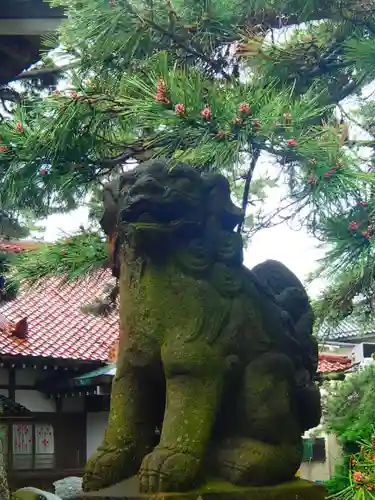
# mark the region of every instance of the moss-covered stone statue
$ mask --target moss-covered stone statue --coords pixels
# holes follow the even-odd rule
[[[279,262],[269,261],[250,271],[243,266],[243,249],[241,237],[235,230],[244,214],[231,202],[228,180],[217,174],[201,174],[189,166],[181,165],[168,169],[162,162],[154,161],[142,165],[122,177],[120,182],[107,187],[104,194],[105,208],[101,226],[109,236],[117,235],[114,256],[114,270],[119,278],[120,298],[120,339],[117,372],[113,381],[109,422],[103,443],[87,465],[84,480],[85,491],[96,490],[136,474],[139,478],[141,490],[147,493],[161,491],[185,491],[198,485],[210,476],[238,485],[269,485],[291,480],[299,467],[302,453],[301,434],[307,429],[317,425],[320,419],[320,395],[313,381],[317,365],[317,347],[312,335],[312,314],[305,290],[297,278]],[[155,428],[160,429],[160,439],[156,439]]]

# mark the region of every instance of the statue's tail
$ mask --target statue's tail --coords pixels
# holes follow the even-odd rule
[[[290,353],[296,363],[296,404],[299,422],[303,431],[312,428],[319,424],[321,412],[320,392],[314,382],[318,365],[318,346],[313,334],[313,324],[314,320],[313,313],[306,290],[298,278],[288,268],[278,261],[268,260],[251,270],[262,285],[272,292],[278,305],[287,314],[289,334],[296,340],[297,351],[293,348]]]
[[[303,285],[296,275],[280,262],[272,260],[268,260],[252,268],[252,272],[256,277],[260,283],[273,293],[276,301],[280,308],[288,313],[292,324],[292,329],[291,334],[300,345],[302,350],[309,353],[309,372],[314,376],[316,371],[317,351],[312,340],[313,324],[314,320],[312,307],[311,307],[307,293]]]

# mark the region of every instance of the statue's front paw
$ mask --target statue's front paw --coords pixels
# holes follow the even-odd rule
[[[134,458],[134,452],[132,448],[119,448],[112,446],[102,446],[87,462],[83,479],[83,491],[95,491],[114,484],[137,472]]]
[[[197,457],[174,450],[162,448],[157,448],[144,458],[140,471],[140,485],[141,491],[145,493],[183,491],[193,487],[199,468],[199,460]]]

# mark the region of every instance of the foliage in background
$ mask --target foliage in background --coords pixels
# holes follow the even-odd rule
[[[12,254],[5,252],[0,252],[0,301],[7,301],[11,300],[15,298],[19,290],[19,283],[9,278],[13,274],[13,269],[16,264],[17,258],[14,254]]]
[[[358,442],[359,451],[353,454],[347,459],[346,480],[347,485],[343,487],[336,493],[329,496],[328,499],[349,500],[366,500],[375,499],[375,436],[371,434],[371,439],[367,438],[366,440]],[[335,482],[335,478],[327,483],[332,487]],[[336,480],[336,486],[340,483]]]
[[[61,239],[53,244],[41,244],[40,249],[22,253],[16,256],[13,261],[13,270],[10,281],[15,286],[26,279],[30,285],[37,285],[39,280],[53,276],[58,276],[63,278],[63,282],[69,281],[80,278],[98,269],[106,267],[109,258],[107,245],[104,239],[96,232],[90,232],[83,230],[75,235]]]
[[[330,493],[335,494],[350,486],[351,477],[349,456],[359,453],[361,443],[367,443],[369,438],[374,432],[375,425],[374,406],[375,376],[375,368],[370,365],[361,371],[347,375],[344,381],[330,382],[323,385],[323,415],[325,430],[329,433],[335,434],[343,450],[343,462],[338,464],[334,477],[326,483]],[[375,451],[371,454],[375,456]]]

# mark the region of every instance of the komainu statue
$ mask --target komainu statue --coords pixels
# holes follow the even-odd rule
[[[313,382],[317,367],[317,346],[312,336],[313,316],[305,290],[293,273],[276,261],[267,261],[251,271],[243,266],[243,248],[241,236],[236,230],[244,215],[231,201],[229,183],[219,174],[201,174],[190,166],[178,165],[171,169],[159,161],[150,161],[123,175],[119,182],[108,185],[104,192],[105,211],[101,223],[106,234],[115,239],[113,267],[119,279],[120,299],[120,336],[117,372],[113,381],[109,422],[103,442],[87,464],[84,480],[85,491],[96,490],[137,474],[142,492],[181,491],[193,488],[208,477],[218,478],[236,485],[270,485],[292,480],[302,461],[302,433],[320,422],[320,392]]]

